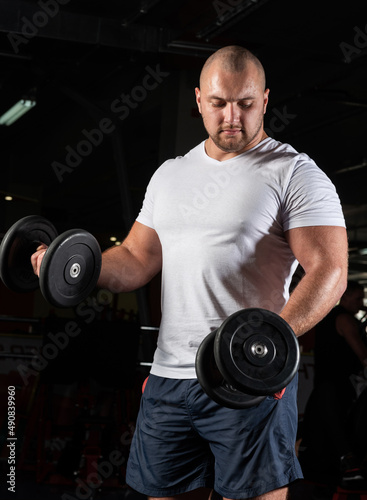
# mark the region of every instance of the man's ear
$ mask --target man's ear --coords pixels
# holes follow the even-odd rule
[[[196,101],[198,108],[198,109],[201,114],[201,97],[200,90],[197,86],[195,89]]]
[[[264,115],[266,112],[269,99],[269,95],[270,89],[266,89],[264,93]]]

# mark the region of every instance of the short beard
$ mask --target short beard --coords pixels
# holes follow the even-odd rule
[[[234,153],[239,152],[246,148],[254,139],[259,133],[263,126],[263,120],[261,120],[255,132],[250,136],[247,135],[243,129],[241,129],[241,137],[238,139],[232,138],[227,138],[227,140],[222,140],[222,135],[220,131],[218,131],[214,134],[210,134],[205,124],[205,120],[203,116],[204,126],[209,136],[213,142],[218,148],[227,153]]]

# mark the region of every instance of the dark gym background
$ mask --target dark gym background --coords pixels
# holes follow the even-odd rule
[[[364,1],[227,0],[37,0],[0,0],[0,116],[20,99],[31,99],[37,103],[30,111],[10,126],[0,125],[0,237],[18,218],[39,213],[52,221],[59,232],[79,227],[94,233],[103,250],[113,244],[111,237],[121,241],[138,213],[150,176],[165,159],[184,154],[206,136],[195,104],[194,91],[204,59],[222,45],[239,44],[251,49],[263,62],[271,92],[266,124],[268,134],[309,154],[330,177],[339,191],[347,223],[350,247],[350,278],[367,283],[367,168],[366,133],[367,87],[367,9]],[[75,310],[60,310],[49,307],[38,291],[24,296],[13,293],[0,284],[0,498],[22,500],[116,498],[139,497],[124,486],[124,471],[143,381],[148,372],[160,318],[159,277],[138,293],[115,296],[98,290]],[[13,384],[16,389],[16,492],[8,492],[7,389]],[[299,401],[300,419],[312,384],[312,332],[302,340]],[[293,492],[292,498],[309,498],[306,484],[301,491]]]

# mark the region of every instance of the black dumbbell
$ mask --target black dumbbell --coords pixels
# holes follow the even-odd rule
[[[96,286],[100,272],[102,259],[100,246],[94,236],[88,232],[80,229],[69,230],[59,235],[52,223],[43,217],[36,215],[32,215],[23,218],[17,222],[7,231],[0,245],[0,275],[3,282],[10,289],[19,293],[33,291],[40,287],[42,294],[48,302],[56,307],[62,308],[75,306],[84,300]],[[42,242],[48,247],[41,263],[39,279],[33,272],[30,258]]]
[[[293,331],[287,322],[277,314],[261,308],[251,308],[238,311],[227,318],[218,329],[210,333],[199,346],[196,357],[196,371],[198,380],[206,393],[219,404],[232,408],[245,408],[259,404],[267,396],[271,396],[285,388],[295,375],[298,369],[300,355],[298,341]]]

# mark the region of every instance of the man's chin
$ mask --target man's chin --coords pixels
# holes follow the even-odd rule
[[[234,153],[242,151],[246,146],[246,141],[233,139],[228,138],[227,140],[220,140],[214,141],[218,148],[225,152],[230,153]]]

